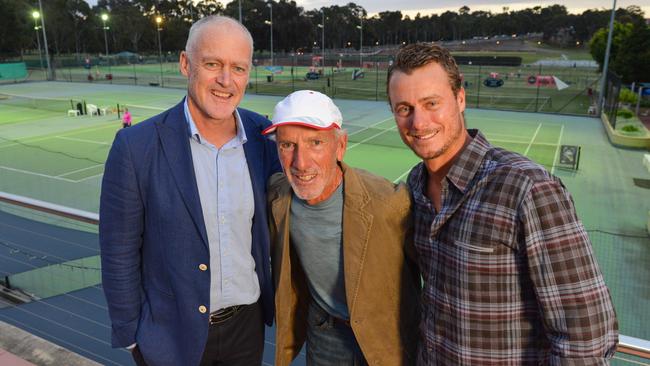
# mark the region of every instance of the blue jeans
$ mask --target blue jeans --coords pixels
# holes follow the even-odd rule
[[[307,322],[308,323],[307,334],[307,366],[368,366],[357,342],[351,327],[336,320],[319,306],[312,301],[309,307]]]

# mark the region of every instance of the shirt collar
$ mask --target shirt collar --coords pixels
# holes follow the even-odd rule
[[[184,103],[184,112],[188,126],[188,131],[189,137],[194,138],[201,143],[205,142],[200,133],[193,119],[189,110],[188,102],[188,98],[185,96]],[[237,133],[235,137],[235,141],[239,144],[243,144],[247,142],[247,138],[241,118],[239,114],[238,109],[235,109],[234,113],[237,130]]]
[[[479,170],[487,153],[492,147],[479,130],[472,129],[467,130],[472,140],[468,145],[464,148],[456,159],[446,176],[449,182],[462,192],[465,193],[469,187],[469,185]],[[426,168],[422,162],[413,169],[409,175],[408,182],[412,192],[416,192],[424,196],[427,173]]]

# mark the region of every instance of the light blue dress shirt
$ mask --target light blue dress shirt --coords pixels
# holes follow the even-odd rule
[[[210,295],[210,313],[229,306],[255,303],[260,295],[259,283],[255,270],[255,263],[251,253],[252,239],[251,229],[254,212],[253,190],[243,146],[248,141],[239,113],[235,110],[237,135],[219,149],[201,136],[190,114],[186,97],[184,105],[184,110],[188,126],[191,150],[197,184],[209,243],[211,284]]]

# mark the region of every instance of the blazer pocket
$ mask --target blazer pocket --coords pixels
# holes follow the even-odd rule
[[[486,247],[474,245],[458,241],[455,241],[454,244],[455,245],[461,248],[463,248],[469,251],[484,253],[492,253],[496,250],[492,247]]]

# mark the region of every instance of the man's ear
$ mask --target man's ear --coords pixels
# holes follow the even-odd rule
[[[180,54],[179,63],[179,69],[182,74],[186,77],[189,77],[190,73],[190,61],[188,55],[186,51],[182,51]]]

